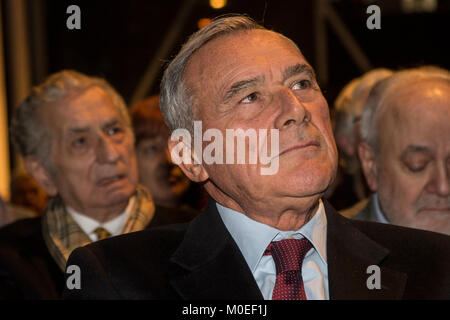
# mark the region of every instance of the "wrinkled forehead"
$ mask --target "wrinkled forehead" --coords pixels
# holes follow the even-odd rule
[[[214,72],[222,66],[227,65],[231,65],[245,61],[251,63],[256,54],[270,56],[274,58],[281,58],[283,57],[273,56],[283,50],[287,53],[298,56],[298,58],[306,62],[298,47],[293,41],[282,35],[273,31],[256,29],[257,30],[247,30],[237,31],[227,34],[221,35],[205,44],[192,55],[187,64],[185,71],[185,78],[187,82],[194,82],[207,72],[209,77],[221,75]]]
[[[98,86],[94,86],[81,90],[70,90],[63,99],[44,105],[41,111],[40,115],[47,127],[58,130],[68,125],[81,125],[87,123],[93,119],[100,119],[106,121],[110,118],[115,118],[122,123],[123,119],[118,106],[116,106],[111,96],[102,88]]]
[[[237,31],[230,34],[222,35],[207,43],[191,56],[184,73],[183,79],[192,100],[195,113],[199,112],[198,105],[199,100],[211,99],[213,103],[221,103],[220,98],[225,91],[234,83],[252,78],[264,78],[268,81],[271,76],[279,77],[287,68],[297,65],[307,65],[313,74],[313,70],[309,65],[298,48],[292,41],[281,35],[270,30],[253,30]]]

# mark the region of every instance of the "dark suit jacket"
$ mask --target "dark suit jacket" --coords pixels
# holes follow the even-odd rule
[[[239,249],[220,218],[214,202],[210,202],[205,211],[188,224],[173,225],[134,233],[100,241],[74,251],[68,261],[68,265],[79,265],[81,272],[81,289],[65,289],[63,296],[68,299],[259,299],[263,298],[251,272]],[[329,204],[325,203],[327,222],[327,254],[330,299],[450,299],[450,237],[434,233],[387,225],[350,220],[338,214]],[[371,265],[378,265],[381,269],[381,289],[369,290],[366,285],[369,275],[366,268]]]
[[[49,252],[45,243],[42,233],[41,217],[21,220],[0,229],[0,299],[59,299],[65,284],[64,279],[64,274],[58,266]],[[177,211],[173,209],[156,206],[154,216],[147,228],[151,228],[163,225],[190,221],[196,213],[193,211]]]

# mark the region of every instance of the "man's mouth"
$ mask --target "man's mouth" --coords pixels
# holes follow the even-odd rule
[[[103,187],[125,178],[125,175],[123,174],[118,174],[120,175],[116,175],[108,177],[103,178],[98,181],[98,186]]]
[[[298,144],[288,148],[282,151],[279,155],[280,156],[294,150],[303,149],[320,147],[320,143],[312,140],[305,143]]]

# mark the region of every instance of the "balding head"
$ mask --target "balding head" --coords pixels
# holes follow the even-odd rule
[[[371,109],[364,110],[362,128],[364,142],[360,146],[359,151],[364,171],[369,187],[378,194],[380,205],[385,215],[391,223],[450,234],[450,125],[450,79],[446,73],[431,73],[421,70],[411,70],[398,73],[376,87],[369,98],[371,104],[366,105]]]
[[[425,68],[418,68],[414,69],[410,69],[394,73],[393,75],[379,82],[372,88],[364,106],[361,121],[361,126],[360,131],[361,139],[375,148],[377,144],[378,132],[377,128],[379,121],[379,117],[389,105],[386,101],[389,96],[399,97],[398,90],[403,87],[406,87],[413,84],[434,81],[442,82],[448,84],[450,81],[450,74],[448,71],[441,69],[438,70]]]

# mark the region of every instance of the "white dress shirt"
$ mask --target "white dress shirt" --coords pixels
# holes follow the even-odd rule
[[[271,299],[276,279],[276,269],[275,264],[271,255],[264,255],[264,252],[271,241],[278,241],[289,238],[293,238],[297,239],[306,238],[310,241],[313,246],[305,256],[302,267],[302,276],[304,283],[305,293],[308,300],[329,300],[328,279],[328,269],[326,257],[326,240],[327,224],[325,212],[322,201],[320,201],[318,209],[311,220],[297,231],[282,231],[254,220],[241,213],[225,207],[217,203],[217,208],[222,219],[225,225],[240,249],[260,289],[264,299],[269,300]]]
[[[96,220],[81,213],[76,211],[72,208],[67,206],[66,209],[72,218],[89,237],[93,241],[97,241],[98,239],[97,235],[94,231],[96,228],[101,227],[105,229],[113,236],[119,235],[123,229],[128,218],[131,213],[131,209],[135,200],[133,196],[129,201],[125,211],[116,217],[104,223],[99,222]]]

